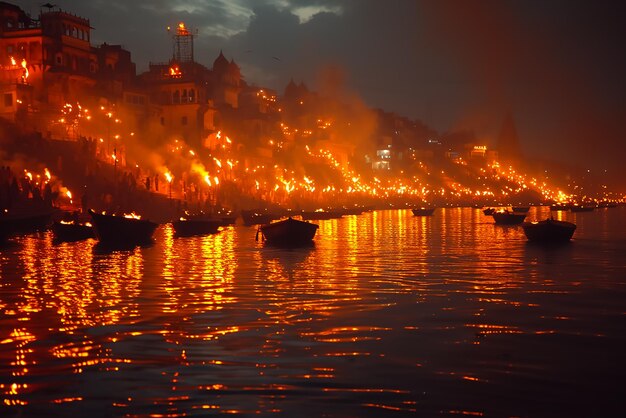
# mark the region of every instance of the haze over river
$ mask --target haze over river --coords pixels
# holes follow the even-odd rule
[[[557,212],[555,216],[578,224],[572,243],[549,249],[528,244],[521,228],[497,226],[477,208],[437,209],[432,217],[415,217],[410,210],[377,211],[321,222],[313,247],[290,250],[268,247],[255,241],[255,227],[231,226],[214,235],[178,238],[169,224],[158,227],[153,245],[128,251],[103,251],[94,240],[58,244],[50,232],[18,237],[0,248],[0,416],[108,417],[113,416],[197,416],[219,414],[351,417],[414,416],[623,417],[626,339],[626,206],[585,213]],[[529,219],[546,219],[550,210],[536,207],[530,210]]]

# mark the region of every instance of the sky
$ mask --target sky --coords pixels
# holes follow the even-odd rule
[[[441,133],[457,130],[471,130],[487,144],[493,144],[507,112],[513,114],[523,154],[574,164],[596,172],[607,170],[606,177],[626,179],[626,142],[624,124],[626,120],[626,4],[611,0],[243,0],[61,0],[52,3],[67,11],[91,20],[93,44],[120,44],[130,51],[139,72],[146,70],[149,62],[166,62],[172,55],[172,42],[166,28],[181,21],[198,32],[195,41],[195,60],[210,67],[220,51],[239,64],[247,83],[274,89],[281,95],[290,78],[316,91],[328,69],[340,69],[344,90],[360,97],[370,107],[379,108],[422,121]],[[25,0],[14,2],[37,17],[42,1]]]

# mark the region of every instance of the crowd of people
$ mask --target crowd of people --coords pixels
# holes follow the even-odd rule
[[[2,166],[0,169],[0,209],[7,212],[13,208],[29,205],[40,208],[52,207],[59,194],[58,190],[54,192],[51,182],[47,179],[37,178],[33,178],[31,173],[25,172],[18,175],[8,166]]]

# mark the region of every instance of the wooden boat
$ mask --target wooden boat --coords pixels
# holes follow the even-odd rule
[[[435,208],[430,208],[423,207],[419,208],[412,209],[413,216],[429,216],[433,215]]]
[[[267,224],[274,220],[278,219],[281,217],[279,214],[273,213],[263,209],[254,209],[250,210],[242,210],[241,215],[244,222],[244,225],[248,226],[255,225]]]
[[[173,227],[177,236],[189,236],[200,235],[213,234],[218,232],[219,227],[223,225],[223,221],[220,219],[216,219],[198,216],[199,217],[182,217],[178,220],[172,222]]]
[[[96,235],[99,241],[104,244],[121,245],[121,246],[147,243],[151,241],[152,236],[158,225],[157,223],[147,220],[141,219],[140,216],[134,214],[117,216],[103,213],[98,213],[92,210],[88,210],[92,218]]]
[[[50,224],[51,218],[53,213],[50,210],[45,212],[26,214],[14,214],[10,212],[5,212],[0,215],[0,238],[6,239],[12,235],[21,234],[25,234],[42,231],[46,230]]]
[[[514,225],[521,224],[524,220],[527,214],[523,213],[516,213],[509,211],[496,211],[491,215],[494,219],[496,224],[503,225]]]
[[[522,225],[524,232],[529,241],[545,243],[551,243],[566,242],[571,239],[576,228],[576,225],[570,222],[555,220],[550,218],[543,221],[535,222],[524,222]]]
[[[65,241],[69,242],[82,240],[90,238],[95,238],[95,232],[93,226],[90,222],[82,222],[62,220],[52,224],[52,229],[55,239],[59,241]]]
[[[490,216],[497,210],[494,208],[490,208],[492,207],[483,209],[483,211],[484,215],[489,216]]]
[[[265,241],[270,244],[282,246],[297,246],[309,244],[311,243],[319,226],[309,222],[297,220],[290,217],[288,219],[260,226],[257,232],[257,239],[260,234]]]
[[[303,220],[325,220],[341,218],[343,215],[342,211],[328,210],[317,210],[315,211],[303,211],[301,214]]]
[[[362,214],[365,210],[365,207],[359,206],[355,206],[349,207],[343,206],[340,210],[342,214],[347,216],[352,215],[358,215]]]
[[[525,213],[529,212],[530,208],[529,206],[512,206],[513,212],[520,213]]]

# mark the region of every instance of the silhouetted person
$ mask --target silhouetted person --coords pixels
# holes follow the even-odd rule
[[[52,189],[50,183],[46,183],[44,187],[44,192],[43,196],[44,204],[49,207],[53,206],[52,205]]]
[[[82,194],[81,199],[81,206],[83,213],[87,213],[87,212],[89,208],[89,197],[86,191]]]

